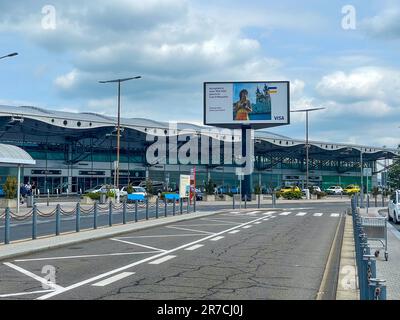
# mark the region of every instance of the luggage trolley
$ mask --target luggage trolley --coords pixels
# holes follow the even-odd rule
[[[387,240],[387,221],[385,217],[361,217],[361,224],[365,233],[366,233],[368,240],[374,243],[379,243],[382,245],[372,246],[370,247],[376,249],[375,253],[375,257],[378,257],[380,253],[380,249],[384,249],[384,256],[386,261],[388,261]]]

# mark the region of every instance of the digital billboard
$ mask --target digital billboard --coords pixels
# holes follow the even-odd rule
[[[255,129],[282,125],[286,125],[290,123],[290,85],[288,81],[267,81],[263,82],[208,82],[204,83],[204,124],[208,125],[231,128],[238,128],[247,125]]]

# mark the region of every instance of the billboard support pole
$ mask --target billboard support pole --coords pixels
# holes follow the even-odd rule
[[[242,196],[248,199],[251,199],[251,176],[252,175],[243,173],[243,181],[241,186]],[[247,130],[251,129],[251,127],[249,126],[242,126],[242,135],[241,133],[242,139],[242,156],[246,157],[246,161],[243,165],[243,167],[245,166],[248,161],[252,161],[252,156],[251,154],[247,154],[247,141],[246,136]]]

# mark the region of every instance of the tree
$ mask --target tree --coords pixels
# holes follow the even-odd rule
[[[209,179],[205,186],[205,190],[207,195],[213,195],[214,193],[214,184],[212,180],[210,179]]]
[[[154,187],[153,189],[153,183],[151,179],[147,179],[146,182],[145,187],[146,185],[146,190],[149,195],[153,195],[154,189],[153,191]]]
[[[11,176],[7,177],[6,181],[3,187],[6,199],[15,199],[17,194],[17,179],[14,177],[9,177]]]
[[[400,160],[396,160],[390,168],[388,174],[388,181],[389,187],[393,188],[394,189],[400,189]]]

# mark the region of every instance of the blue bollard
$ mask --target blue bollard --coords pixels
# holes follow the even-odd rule
[[[159,217],[159,198],[157,195],[156,202],[156,219],[160,218]]]
[[[183,200],[184,199],[180,198],[180,213],[182,216],[183,212]]]
[[[138,222],[138,200],[135,200],[135,222]]]
[[[386,280],[380,279],[372,278],[370,279],[369,292],[369,296],[370,300],[385,300],[387,299]]]
[[[56,236],[59,236],[60,234],[60,227],[61,219],[60,206],[61,205],[57,204],[56,209]]]
[[[33,205],[32,222],[32,240],[35,240],[37,237],[37,209],[36,205]]]
[[[10,242],[10,208],[7,207],[5,211],[5,244],[9,244]]]
[[[174,198],[173,203],[173,216],[177,215],[176,214],[176,201]]]
[[[234,194],[232,198],[233,200],[233,210],[235,210],[235,198]]]
[[[77,203],[76,208],[76,232],[80,232],[80,203]]]
[[[168,213],[167,215],[167,204],[168,206],[167,200],[168,199],[164,198],[164,217],[167,217]]]
[[[123,224],[126,224],[126,203],[124,200],[123,205]]]
[[[108,218],[109,222],[109,226],[111,227],[113,223],[112,218],[113,209],[112,208],[112,203],[110,200],[109,205],[109,214]]]
[[[95,201],[94,206],[93,224],[93,228],[96,229],[97,229],[97,221],[98,209],[97,205],[98,207],[98,203],[99,202]]]
[[[149,220],[149,202],[147,197],[146,200],[146,220]]]

